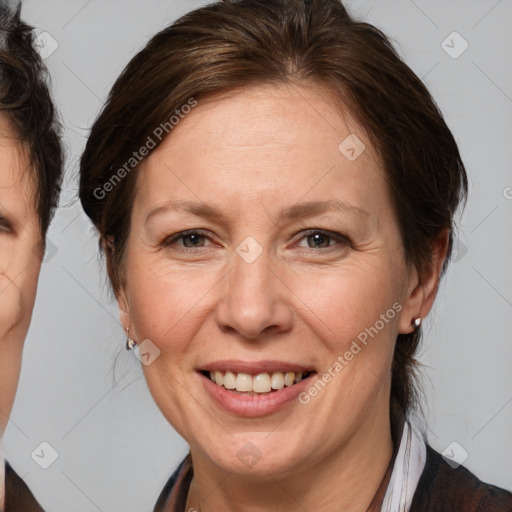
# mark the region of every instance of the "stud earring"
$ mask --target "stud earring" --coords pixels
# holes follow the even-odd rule
[[[134,340],[130,338],[129,333],[129,327],[130,329],[129,325],[126,330],[127,330],[126,349],[127,350],[132,350],[137,344],[138,343]]]
[[[412,323],[414,326],[416,331],[417,330],[418,330],[422,322],[422,318],[420,317],[414,318]]]

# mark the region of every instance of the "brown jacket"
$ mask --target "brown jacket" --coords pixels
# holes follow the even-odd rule
[[[45,512],[37,502],[28,487],[12,468],[8,463],[6,463],[5,470],[5,497],[4,512]]]

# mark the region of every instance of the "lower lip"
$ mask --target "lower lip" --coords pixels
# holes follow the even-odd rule
[[[315,374],[313,373],[298,383],[266,394],[258,395],[247,395],[234,392],[216,384],[203,374],[199,373],[206,390],[211,397],[220,407],[229,412],[244,417],[258,417],[268,415],[276,412],[282,409],[288,404],[293,401],[310,385],[311,379]]]

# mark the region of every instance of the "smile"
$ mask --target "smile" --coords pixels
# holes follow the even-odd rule
[[[295,372],[289,371],[265,372],[254,375],[246,373],[237,373],[230,371],[223,371],[218,370],[214,371],[206,371],[200,372],[217,385],[229,390],[248,395],[253,394],[265,394],[274,392],[284,388],[293,386],[309,376],[311,372],[307,371],[305,372],[299,371]]]
[[[237,416],[250,418],[261,417],[275,413],[286,407],[298,404],[297,398],[310,384],[317,372],[313,367],[291,362],[285,359],[277,360],[244,361],[232,359],[230,360],[219,360],[199,366],[196,370],[202,384],[207,395],[219,409]]]

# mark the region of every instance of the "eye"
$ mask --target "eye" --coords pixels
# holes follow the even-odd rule
[[[0,214],[0,232],[5,232],[10,233],[14,230],[13,229],[11,222],[6,218],[4,216]]]
[[[160,244],[164,247],[168,247],[178,242],[183,242],[178,245],[177,250],[181,250],[180,247],[184,248],[185,250],[189,249],[193,249],[195,247],[204,247],[207,239],[209,240],[208,236],[203,231],[199,230],[191,230],[178,233],[167,238]]]
[[[319,249],[328,249],[335,246],[337,241],[338,245],[347,246],[353,246],[349,238],[339,233],[316,229],[312,229],[305,232],[300,240],[305,239],[308,245],[308,248]]]
[[[175,250],[187,252],[196,248],[203,248],[213,244],[206,244],[207,241],[213,242],[206,232],[201,230],[189,230],[174,234],[168,237],[161,242],[161,247],[167,247],[174,246],[173,249]],[[318,229],[311,229],[302,233],[302,237],[298,240],[306,240],[309,249],[328,249],[335,248],[337,245],[343,247],[352,246],[350,239],[342,234]],[[304,247],[300,243],[299,246]]]

